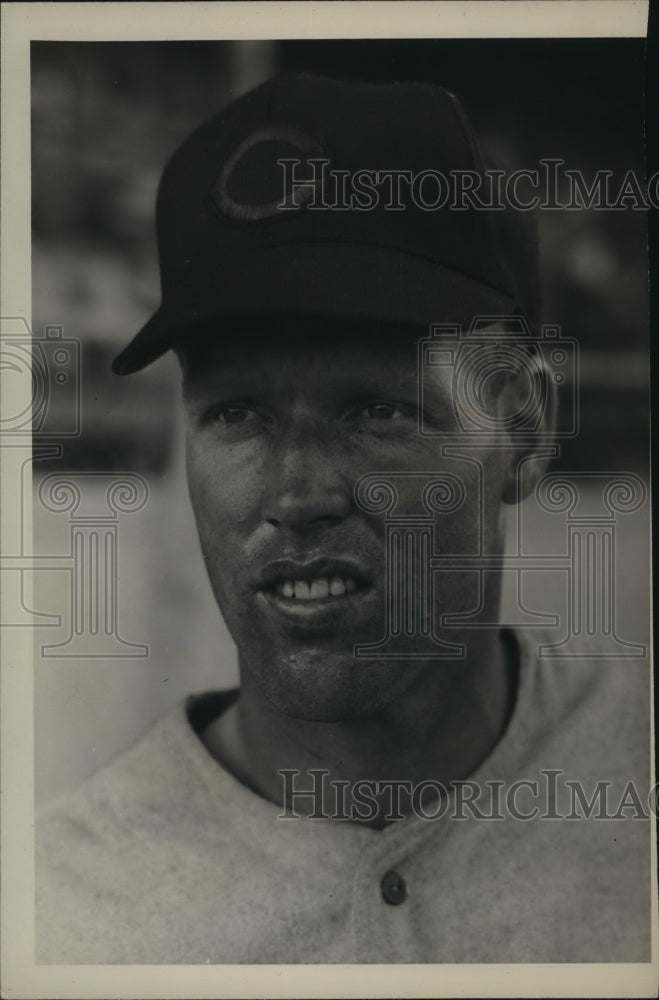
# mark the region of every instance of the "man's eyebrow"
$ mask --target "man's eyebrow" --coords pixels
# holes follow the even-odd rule
[[[192,397],[196,395],[205,395],[217,391],[224,387],[220,380],[215,372],[204,371],[203,369],[197,369],[185,372],[184,370],[181,384],[184,392],[187,396]]]
[[[231,356],[225,355],[220,359],[218,352],[210,348],[202,349],[191,349],[180,345],[176,350],[182,373],[182,381],[184,386],[205,381],[209,377],[224,371],[231,365]]]

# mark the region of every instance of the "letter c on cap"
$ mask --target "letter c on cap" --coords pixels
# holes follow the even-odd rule
[[[241,161],[250,150],[262,143],[280,142],[292,147],[306,157],[319,157],[322,153],[322,148],[319,142],[306,134],[292,128],[273,126],[254,131],[241,142],[227,160],[212,190],[214,199],[223,213],[232,218],[243,222],[258,221],[268,218],[285,218],[289,215],[280,211],[282,207],[292,206],[301,207],[312,197],[320,183],[320,176],[310,179],[293,192],[283,192],[276,198],[271,201],[259,204],[238,202],[229,194],[228,187],[230,177],[240,165]],[[277,166],[277,161],[274,157],[272,161],[273,168]]]

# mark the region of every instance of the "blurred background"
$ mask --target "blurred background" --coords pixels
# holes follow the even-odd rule
[[[42,647],[67,640],[71,598],[71,570],[57,556],[70,550],[68,515],[49,511],[36,499],[34,551],[55,556],[49,569],[36,575],[34,609],[63,619],[36,628],[35,718],[38,800],[44,800],[71,786],[141,734],[149,722],[188,691],[236,683],[235,651],[210,594],[186,497],[178,400],[178,369],[171,356],[127,379],[110,373],[110,361],[160,303],[153,203],[164,161],[193,128],[234,97],[281,70],[296,69],[369,80],[417,79],[438,82],[458,94],[482,139],[503,166],[535,168],[541,158],[559,157],[591,179],[599,169],[611,170],[619,181],[629,169],[644,178],[642,39],[548,40],[429,40],[280,42],[32,43],[32,172],[33,332],[39,337],[46,326],[62,327],[62,336],[81,342],[81,434],[63,440],[60,457],[34,460],[35,497],[43,477],[55,473],[139,473],[149,485],[146,505],[119,518],[119,629],[124,640],[148,645],[149,656],[87,659],[42,653]],[[648,269],[645,212],[588,210],[540,212],[545,320],[580,342],[580,435],[563,443],[554,468],[568,471],[629,471],[646,477],[648,463],[649,375]],[[618,598],[621,635],[645,643],[649,632],[649,530],[646,506],[621,522]],[[565,605],[564,585],[543,581],[535,598],[549,611]],[[526,518],[539,552],[549,528],[540,516]],[[90,507],[104,508],[105,487],[87,478]],[[49,405],[66,407],[71,401],[55,394]]]

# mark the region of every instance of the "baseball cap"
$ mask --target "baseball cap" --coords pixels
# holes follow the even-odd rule
[[[528,212],[456,205],[444,187],[454,171],[484,179],[487,162],[457,97],[439,86],[423,83],[370,83],[288,72],[269,80],[231,103],[198,128],[174,153],[164,170],[158,190],[156,212],[162,295],[161,306],[113,362],[115,374],[139,371],[205,323],[217,338],[231,336],[231,317],[283,313],[429,326],[433,322],[469,324],[474,316],[523,314],[532,328],[537,323],[539,306],[536,233]]]

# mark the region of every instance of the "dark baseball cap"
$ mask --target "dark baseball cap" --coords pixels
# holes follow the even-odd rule
[[[458,100],[442,87],[420,83],[375,84],[303,74],[285,74],[269,80],[230,104],[200,127],[176,151],[165,168],[158,191],[156,211],[162,293],[161,306],[112,364],[117,375],[138,371],[204,324],[214,337],[231,337],[231,317],[283,313],[426,326],[434,322],[469,324],[474,316],[523,314],[533,329],[538,321],[539,304],[536,232],[528,212],[457,205],[447,185],[455,172],[485,179],[486,161]]]

